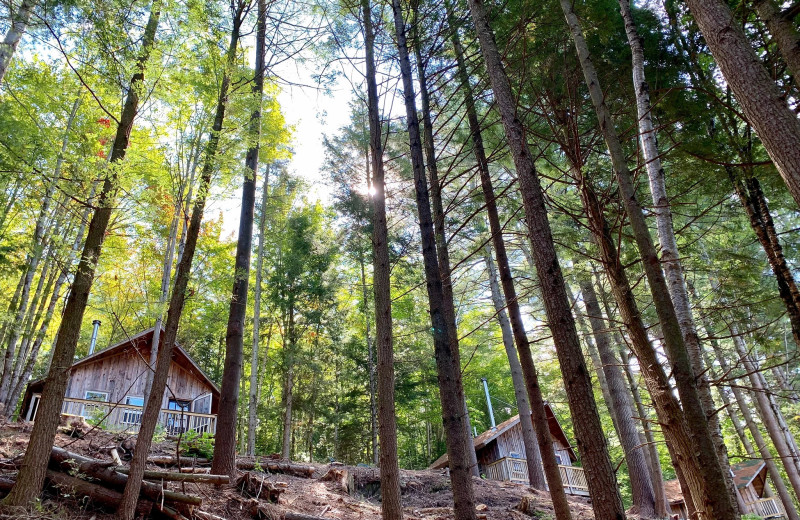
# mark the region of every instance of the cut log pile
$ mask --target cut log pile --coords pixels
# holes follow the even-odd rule
[[[48,487],[62,496],[76,497],[84,503],[89,503],[100,508],[114,511],[121,501],[123,491],[128,479],[129,468],[119,466],[119,456],[106,460],[95,459],[57,447],[52,448],[46,482]],[[169,482],[181,483],[185,491],[185,483],[220,486],[230,484],[230,476],[210,474],[208,468],[196,467],[209,462],[202,459],[182,458],[180,462],[191,467],[179,467],[176,458],[156,456],[148,460],[163,466],[176,465],[176,471],[145,471],[136,515],[147,516],[158,511],[160,516],[176,520],[195,518],[206,520],[218,520],[223,517],[201,509],[204,500],[199,496],[167,489]],[[240,504],[241,509],[249,512],[253,518],[261,518],[293,520],[322,520],[318,518],[286,510],[278,505],[279,497],[288,487],[288,483],[273,480],[265,473],[245,471],[233,482],[231,498]],[[316,468],[309,466],[271,460],[257,461],[245,458],[237,463],[238,467],[253,470],[263,469],[271,472],[311,478]],[[0,476],[0,496],[8,493],[15,483],[14,476]]]

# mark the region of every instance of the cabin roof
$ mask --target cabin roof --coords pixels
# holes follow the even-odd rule
[[[751,459],[730,466],[733,473],[733,480],[738,489],[743,489],[751,484],[755,484],[756,479],[760,478],[761,483],[765,480],[767,471],[766,464],[762,459]],[[757,489],[758,495],[762,493]],[[763,488],[763,484],[760,486]]]
[[[520,422],[520,415],[516,415],[499,424],[494,428],[485,431],[473,439],[474,447],[476,451],[478,451]],[[570,457],[573,461],[578,459],[564,431],[556,417],[549,403],[545,403],[545,410],[551,435],[566,447]],[[430,469],[439,469],[445,467],[448,463],[448,454],[445,453],[430,465]]]
[[[73,370],[102,359],[115,356],[132,347],[138,348],[142,345],[147,345],[149,351],[149,346],[156,327],[152,327],[127,338],[109,347],[87,356],[74,362],[71,368]],[[173,362],[175,362],[210,386],[213,393],[219,396],[221,392],[219,388],[196,363],[186,351],[176,342],[173,352]],[[35,387],[44,382],[44,378],[30,382],[28,387]],[[162,327],[161,338],[163,338],[164,330]]]

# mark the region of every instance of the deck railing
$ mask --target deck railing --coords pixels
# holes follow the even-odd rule
[[[486,478],[489,480],[509,481],[526,484],[528,483],[528,472],[526,459],[504,457],[486,466],[485,470]],[[583,468],[571,466],[559,465],[562,481],[565,490],[568,494],[583,495],[588,494],[588,485]]]
[[[776,519],[787,518],[785,511],[781,502],[774,497],[768,497],[751,502],[746,504],[749,510],[765,519]]]
[[[62,407],[62,414],[80,416],[85,417],[91,424],[96,424],[105,429],[123,431],[133,433],[139,432],[143,410],[141,406],[103,402],[84,399],[65,398]],[[160,409],[158,424],[162,425],[167,435],[177,435],[188,432],[215,434],[217,416],[212,414],[205,414],[178,410]]]

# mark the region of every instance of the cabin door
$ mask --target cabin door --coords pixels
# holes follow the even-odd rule
[[[199,433],[214,433],[212,426],[212,417],[210,417],[211,411],[212,393],[207,393],[195,398],[192,402],[192,412],[196,414],[204,414],[191,417],[193,420],[192,429]]]

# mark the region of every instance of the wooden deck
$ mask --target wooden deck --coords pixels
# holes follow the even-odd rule
[[[140,426],[143,407],[118,403],[109,403],[84,399],[65,398],[62,407],[62,414],[85,417],[90,424],[96,424],[107,430],[134,433],[138,432]],[[175,435],[188,432],[205,433],[214,434],[216,429],[217,416],[213,414],[205,414],[179,410],[161,409],[158,423],[162,425],[167,435]],[[34,420],[40,394],[33,394],[34,404],[30,408],[27,420]]]
[[[491,480],[510,481],[522,484],[529,484],[528,472],[526,459],[504,457],[486,466],[486,479]],[[589,496],[588,485],[583,468],[571,466],[559,465],[563,485],[567,494],[582,496]]]
[[[750,511],[751,512],[760,516],[764,519],[784,519],[788,518],[780,500],[774,497],[766,497],[746,504]]]

